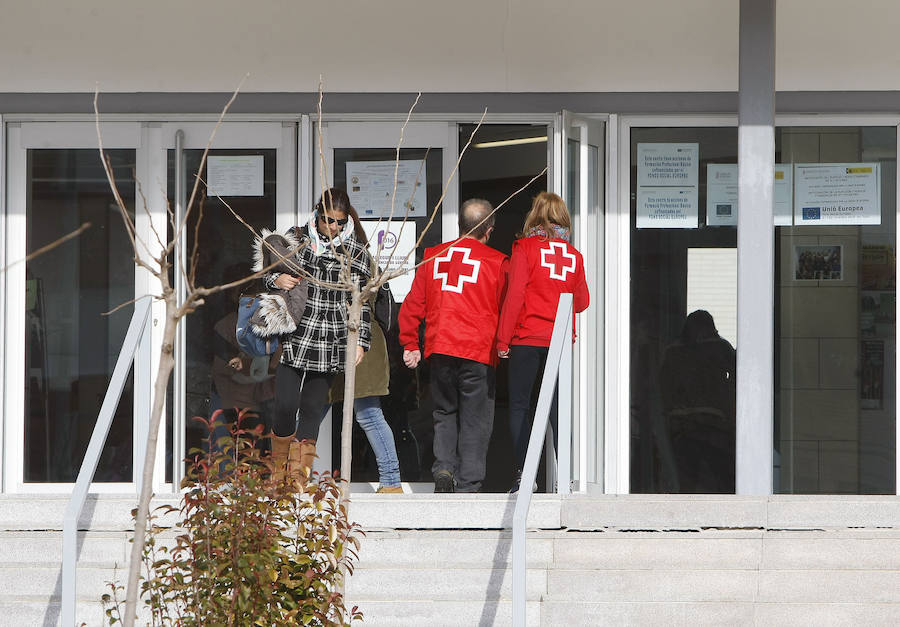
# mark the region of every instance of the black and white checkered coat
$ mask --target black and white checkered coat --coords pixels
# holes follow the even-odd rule
[[[325,287],[309,280],[309,296],[304,313],[295,331],[281,337],[283,348],[281,363],[303,370],[318,372],[344,372],[347,331],[347,320],[350,297],[349,292]],[[352,279],[362,288],[371,275],[371,258],[365,246],[352,234],[345,238],[343,244],[333,246],[323,242],[322,251],[317,257],[310,246],[302,246],[296,255],[302,267],[314,280],[334,284],[339,283],[341,262],[338,256],[350,259]],[[359,344],[367,351],[370,344],[370,311],[368,302],[363,304]],[[293,227],[292,231],[302,243],[309,238],[308,228]],[[266,274],[266,284],[271,289],[275,289],[274,282],[279,273]]]

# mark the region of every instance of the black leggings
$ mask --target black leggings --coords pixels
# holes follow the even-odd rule
[[[273,431],[276,436],[285,437],[295,434],[297,439],[317,440],[319,427],[323,418],[323,409],[327,403],[329,390],[335,374],[299,370],[284,364],[278,364],[275,376],[275,407],[273,423]]]
[[[531,402],[535,381],[542,377],[549,349],[548,347],[521,345],[511,345],[510,349],[508,374],[509,378],[508,392],[509,398],[509,418],[517,469],[521,470],[524,465],[533,419],[533,410]],[[555,449],[557,442],[557,407],[558,393],[555,387],[549,415],[550,425],[553,432]]]

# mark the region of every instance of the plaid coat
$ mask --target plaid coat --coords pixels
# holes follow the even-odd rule
[[[283,348],[281,363],[303,370],[318,372],[344,372],[348,308],[350,300],[349,292],[325,287],[309,280],[309,296],[304,313],[294,332],[281,336]],[[296,256],[304,270],[315,280],[327,283],[338,283],[341,266],[340,256],[348,255],[351,263],[351,276],[362,288],[371,275],[371,259],[366,247],[351,234],[344,241],[342,245],[335,245],[334,251],[330,245],[322,246],[322,253],[317,257],[310,246],[302,246]],[[370,343],[370,311],[368,303],[363,303],[359,345],[368,350]],[[292,231],[302,243],[310,238],[308,229],[294,227]],[[266,275],[266,286],[275,290],[274,281],[280,273],[271,273]]]

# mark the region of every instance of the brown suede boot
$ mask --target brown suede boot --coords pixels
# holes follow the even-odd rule
[[[316,458],[316,440],[303,440],[298,443],[300,476],[303,480],[307,480],[311,477],[313,465]]]
[[[271,438],[272,451],[270,456],[272,471],[272,479],[279,483],[284,481],[289,464],[290,452],[294,444],[298,444],[293,435],[290,436],[280,437],[273,434]]]

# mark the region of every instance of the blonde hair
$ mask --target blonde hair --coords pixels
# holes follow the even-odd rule
[[[552,225],[556,225],[571,229],[571,221],[569,212],[565,203],[559,195],[548,192],[541,192],[534,199],[530,210],[526,217],[522,233],[527,234],[533,227],[540,227],[549,235],[552,231]]]

